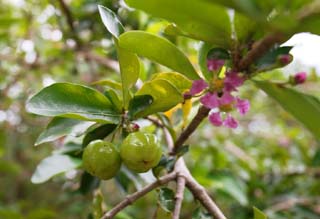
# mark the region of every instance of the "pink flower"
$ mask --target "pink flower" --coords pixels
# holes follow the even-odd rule
[[[192,88],[191,86],[190,93],[192,95],[194,95],[199,93],[208,87],[208,84],[202,79],[197,80],[193,81]]]
[[[227,72],[226,75],[224,82],[224,87],[227,92],[236,91],[236,88],[240,86],[244,83],[245,79],[238,74],[240,73],[234,72]]]
[[[249,101],[245,99],[243,100],[239,98],[237,98],[237,101],[236,105],[235,105],[238,110],[238,112],[242,115],[244,115],[249,111],[250,107],[250,103]]]
[[[205,106],[210,109],[211,109],[215,108],[219,106],[219,100],[217,95],[215,94],[209,93],[209,92],[207,93],[203,96],[200,98],[200,102]]]
[[[222,66],[223,66],[225,61],[221,59],[208,59],[207,62],[207,67],[209,71],[216,71],[220,70]]]
[[[294,83],[297,84],[301,84],[305,82],[307,77],[307,76],[306,72],[298,72],[300,73],[296,73],[294,76]]]
[[[286,65],[290,63],[293,59],[292,55],[288,54],[282,54],[284,55],[280,55],[279,54],[278,59],[281,65]]]
[[[214,125],[215,126],[220,126],[224,123],[223,122],[221,118],[221,116],[219,112],[215,112],[217,113],[212,113],[209,115],[209,119],[210,123]]]
[[[226,119],[224,120],[223,125],[229,128],[237,128],[238,126],[238,122],[229,114],[228,114]]]
[[[229,92],[224,92],[220,99],[219,100],[220,105],[227,105],[232,103],[235,99]]]

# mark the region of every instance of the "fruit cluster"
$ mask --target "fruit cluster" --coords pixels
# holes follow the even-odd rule
[[[90,142],[84,150],[83,157],[83,166],[86,171],[92,175],[104,180],[114,177],[119,170],[122,162],[131,170],[139,173],[146,172],[157,165],[160,160],[162,153],[161,147],[155,135],[149,133],[137,132],[131,133],[125,138],[120,147],[120,152],[118,151],[116,146],[112,143],[101,140],[97,140]]]

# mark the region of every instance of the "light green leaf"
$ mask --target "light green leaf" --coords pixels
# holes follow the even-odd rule
[[[117,17],[114,13],[114,12],[107,8],[101,5],[98,5],[99,12],[103,23],[109,32],[115,37],[117,37],[124,32],[124,28],[121,23]]]
[[[245,43],[249,41],[257,31],[257,23],[256,21],[245,16],[237,12],[235,12],[234,18],[234,22],[235,30],[238,42],[241,43]]]
[[[27,110],[32,113],[45,116],[57,116],[85,120],[101,122],[114,123],[118,123],[120,118],[119,114],[114,111],[111,103],[104,95],[97,91],[91,88],[84,86],[75,84],[67,83],[57,83],[43,89],[31,98],[28,102],[26,106]]]
[[[57,154],[51,156],[44,159],[40,162],[32,176],[31,181],[36,184],[45,182],[55,175],[60,174],[79,167],[81,164],[81,159],[73,158],[67,155],[61,155]]]
[[[181,103],[183,100],[182,94],[169,82],[165,80],[161,79],[157,79],[149,82],[146,82],[136,94],[137,95],[151,95],[153,98],[153,103],[147,108],[143,111],[137,115],[137,117],[141,117],[152,114],[153,113],[166,111],[173,107],[179,103]]]
[[[102,79],[104,80],[100,80],[93,83],[90,85],[97,85],[106,86],[115,90],[122,90],[122,85],[120,83],[107,79]]]
[[[79,120],[70,119],[66,118],[56,117],[51,120],[51,121],[46,128],[40,135],[37,139],[35,143],[35,146],[48,142],[53,141],[59,138],[70,134],[74,136],[79,136],[85,132],[90,126],[94,124],[94,122],[86,122]]]
[[[290,113],[298,120],[305,125],[305,127],[309,129],[314,135],[318,139],[320,139],[320,101],[316,97],[306,94],[302,93],[290,88],[281,87],[276,84],[269,82],[255,81],[256,85],[260,88],[279,103],[286,111]]]
[[[254,219],[267,219],[267,216],[261,211],[257,208],[255,207],[253,207],[254,213]]]
[[[106,97],[107,97],[114,107],[115,110],[119,113],[123,112],[122,111],[122,102],[119,98],[117,94],[114,90],[110,89],[111,90],[106,90],[104,93]]]
[[[182,93],[191,88],[192,84],[192,81],[180,74],[175,72],[166,72],[164,73],[158,73],[154,75],[153,80],[156,79],[163,79],[168,81],[178,89],[180,93]]]
[[[183,74],[192,79],[200,79],[197,73],[188,59],[183,52],[178,49],[175,45],[166,39],[153,34],[141,31],[131,31],[123,34],[119,37],[119,46],[130,51],[147,58],[158,63],[168,67],[178,72]]]
[[[200,40],[213,43],[220,46],[226,47],[230,46],[231,40],[231,26],[229,17],[226,8],[215,5],[203,0],[173,0],[126,0],[129,6],[140,9],[157,17],[163,18],[175,23],[183,32],[187,32],[190,37]]]
[[[118,53],[118,58],[120,67],[122,86],[123,98],[123,102],[125,109],[127,109],[129,102],[131,98],[129,89],[135,84],[139,77],[140,69],[140,63],[138,58],[135,54],[124,49],[119,47],[118,44],[117,40],[115,39],[117,51]]]

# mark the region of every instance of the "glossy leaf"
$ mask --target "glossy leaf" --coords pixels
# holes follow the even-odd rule
[[[307,94],[301,93],[297,91],[290,88],[282,87],[276,84],[269,82],[255,81],[256,85],[260,88],[271,97],[277,101],[286,111],[290,113],[298,120],[305,125],[305,127],[309,129],[314,135],[318,139],[320,139],[320,101],[315,97]]]
[[[82,135],[90,126],[94,124],[94,122],[86,122],[79,120],[70,119],[66,118],[56,117],[54,118],[53,118],[44,131],[40,134],[35,143],[35,146],[48,142],[53,141],[59,138],[67,135],[78,136]]]
[[[67,83],[57,83],[43,89],[31,98],[28,102],[26,106],[27,110],[32,113],[45,116],[57,116],[92,121],[114,123],[118,123],[120,118],[119,114],[114,111],[111,103],[104,95],[97,91],[91,88],[84,86],[75,84]]]
[[[191,37],[196,39],[213,43],[222,46],[229,46],[231,42],[231,26],[229,17],[227,11],[227,9],[203,0],[196,1],[190,0],[174,0],[176,1],[168,0],[126,0],[129,6],[140,9],[157,17],[163,18],[174,23]]]
[[[120,90],[118,91],[122,90],[122,85],[119,83],[108,79],[105,79],[97,81],[91,84],[93,85],[97,85],[106,86],[115,90]]]
[[[159,191],[159,195],[158,200],[161,207],[165,210],[169,212],[172,212],[174,209],[174,201],[175,196],[174,191],[168,188],[161,188]]]
[[[124,32],[124,28],[121,23],[117,17],[114,13],[114,12],[107,8],[101,5],[98,5],[99,12],[103,23],[109,32],[115,37],[117,37]]]
[[[153,99],[153,103],[150,106],[140,113],[137,114],[137,116],[141,117],[152,114],[158,112],[163,112],[168,110],[184,100],[180,92],[169,82],[165,80],[161,79],[157,79],[149,82],[146,82],[136,94],[137,95],[151,95]]]
[[[122,34],[119,38],[119,46],[130,51],[147,58],[158,63],[168,67],[178,72],[183,74],[192,79],[198,79],[199,77],[196,72],[192,65],[188,59],[182,51],[177,48],[174,44],[164,38],[160,37],[156,35],[141,31],[132,31]]]
[[[180,93],[184,93],[185,91],[190,89],[192,85],[192,81],[180,74],[175,72],[165,72],[163,73],[159,73],[154,75],[153,80],[157,79],[161,79],[169,81],[171,84],[175,86]]]
[[[81,159],[73,158],[69,156],[56,154],[46,158],[41,161],[38,165],[35,171],[32,176],[31,181],[36,184],[38,183],[42,183],[48,180],[52,177],[58,174],[60,174],[79,167],[81,164]]]
[[[92,130],[86,134],[82,142],[82,146],[84,147],[88,145],[91,141],[99,139],[103,139],[113,132],[116,129],[117,125],[113,124],[104,124]]]
[[[128,109],[128,115],[129,119],[134,119],[136,115],[144,110],[150,106],[153,102],[153,97],[150,95],[136,95],[138,96],[134,96],[134,98],[130,101]]]
[[[253,207],[254,213],[254,219],[267,219],[267,216],[261,211],[257,208],[255,207]]]
[[[109,100],[112,104],[113,107],[116,112],[121,113],[122,111],[122,102],[119,98],[116,92],[115,91],[110,89],[111,90],[106,90],[104,93],[105,95]]]

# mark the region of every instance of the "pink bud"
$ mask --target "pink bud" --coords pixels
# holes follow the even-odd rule
[[[192,88],[191,86],[190,93],[192,95],[194,95],[199,93],[208,87],[208,84],[202,79],[197,80],[193,81]]]
[[[219,112],[215,112],[217,113],[211,113],[208,118],[211,124],[213,124],[215,126],[220,126],[224,123],[223,122],[221,118],[221,116]]]
[[[140,127],[138,124],[134,123],[132,123],[131,126],[132,131],[135,131],[133,132],[138,131],[139,131]]]
[[[293,59],[293,57],[289,54],[282,54],[284,55],[279,55],[278,58],[279,62],[283,65],[286,65],[290,63]]]
[[[294,76],[294,83],[297,84],[301,84],[305,82],[307,77],[307,76],[306,72],[298,72],[300,73],[296,73]]]

